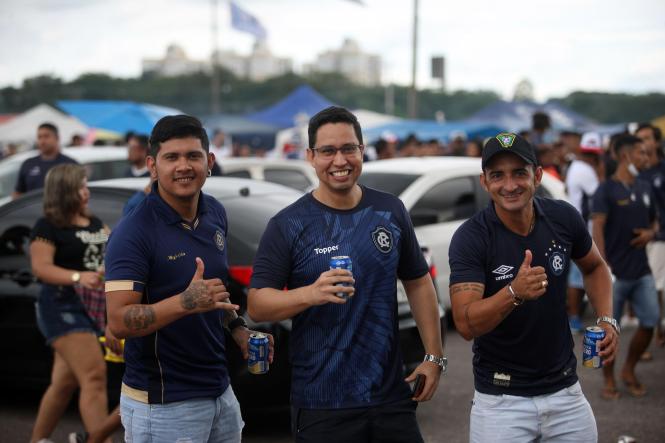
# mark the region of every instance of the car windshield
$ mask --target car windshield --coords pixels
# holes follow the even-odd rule
[[[383,173],[375,172],[363,172],[360,177],[359,182],[363,185],[398,196],[412,183],[420,176],[416,174]]]

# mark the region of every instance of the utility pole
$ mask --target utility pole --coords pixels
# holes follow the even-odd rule
[[[416,87],[417,63],[417,48],[418,26],[418,10],[419,0],[414,0],[414,14],[413,25],[412,48],[412,61],[411,72],[412,76],[411,81],[411,85],[408,93],[407,106],[408,117],[414,120],[417,116],[417,91]]]
[[[212,115],[219,114],[221,109],[220,104],[221,89],[220,86],[220,78],[217,59],[219,55],[218,40],[218,0],[211,0],[211,36],[212,40],[211,59],[211,104],[210,111]]]

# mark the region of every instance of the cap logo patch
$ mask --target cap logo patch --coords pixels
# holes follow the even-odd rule
[[[502,146],[502,147],[506,148],[510,148],[513,144],[515,140],[515,136],[514,134],[506,133],[501,133],[496,136],[496,138]]]

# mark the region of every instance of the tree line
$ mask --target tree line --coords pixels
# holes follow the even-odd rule
[[[150,103],[172,107],[197,116],[209,115],[211,107],[211,74],[199,73],[174,77],[143,76],[135,78],[117,78],[101,73],[88,73],[68,82],[54,75],[42,75],[25,79],[20,88],[8,87],[0,88],[0,113],[20,113],[40,103],[55,105],[57,100],[127,100]],[[302,76],[292,73],[269,79],[262,82],[254,82],[236,77],[230,72],[220,68],[218,72],[221,86],[220,103],[221,112],[227,114],[242,114],[259,110],[276,102],[300,85],[309,84],[332,102],[351,108],[362,108],[384,113],[387,106],[395,116],[406,117],[407,87],[395,85],[388,87],[367,87],[355,84],[341,74],[317,74]],[[577,112],[601,123],[616,123],[634,121],[648,121],[665,114],[665,93],[636,94],[577,91],[556,100]],[[418,95],[418,118],[433,119],[437,112],[443,112],[447,120],[460,120],[468,117],[485,106],[499,99],[499,95],[492,91],[455,91],[419,90]]]

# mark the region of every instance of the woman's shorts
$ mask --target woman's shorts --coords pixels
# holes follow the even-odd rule
[[[84,307],[79,297],[74,291],[72,287],[65,286],[43,285],[38,300],[35,305],[37,325],[41,333],[46,338],[46,342],[49,346],[58,338],[70,333],[77,332],[89,332],[95,334],[99,333],[95,325],[86,312]]]

